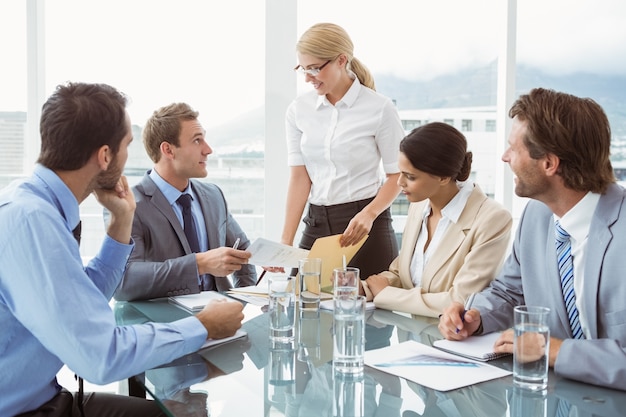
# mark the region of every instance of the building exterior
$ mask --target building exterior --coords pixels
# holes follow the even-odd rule
[[[0,152],[0,188],[5,186],[24,171],[24,143],[26,124],[26,112],[19,112],[0,112],[0,148],[3,152]]]

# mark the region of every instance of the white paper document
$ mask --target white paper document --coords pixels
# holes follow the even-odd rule
[[[415,341],[407,341],[396,345],[365,352],[365,364],[384,372],[399,376],[429,388],[441,391],[447,391],[506,376],[512,372],[485,363],[453,355]]]
[[[229,291],[228,293],[230,297],[243,301],[250,304],[262,306],[267,305],[269,301],[267,294],[263,296],[238,292]]]
[[[458,341],[444,339],[435,341],[433,346],[450,353],[482,361],[487,361],[509,355],[504,353],[494,353],[494,345],[496,341],[500,336],[502,332],[495,332],[477,336],[471,336],[466,339]]]
[[[293,268],[297,268],[299,260],[307,257],[309,253],[307,249],[302,249],[261,238],[257,238],[246,250],[253,255],[249,258],[248,263],[259,266],[267,266]]]
[[[203,291],[196,294],[191,294],[176,296],[172,296],[168,298],[169,302],[183,308],[188,311],[194,313],[202,310],[210,300],[222,300],[220,299],[232,300],[228,297],[216,291]]]
[[[236,339],[242,338],[247,336],[247,332],[245,330],[239,329],[238,329],[235,334],[235,335],[228,337],[220,339],[210,339],[212,338],[207,339],[203,345],[201,346],[200,350],[203,349],[221,344],[229,342]]]

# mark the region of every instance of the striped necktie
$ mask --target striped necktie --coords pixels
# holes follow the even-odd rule
[[[576,297],[574,289],[573,258],[571,254],[571,247],[570,236],[561,226],[559,221],[555,221],[555,225],[556,249],[558,266],[561,279],[561,284],[563,296],[568,315],[570,325],[572,332],[573,338],[578,339],[584,338],[579,319],[579,314],[576,305]]]

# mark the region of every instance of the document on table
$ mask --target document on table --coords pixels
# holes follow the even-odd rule
[[[494,345],[496,341],[500,336],[501,332],[496,332],[477,336],[472,336],[466,339],[460,341],[456,341],[444,339],[435,341],[432,346],[450,353],[481,361],[487,361],[510,355],[506,353],[494,353]]]
[[[222,344],[229,342],[233,340],[239,339],[247,336],[247,332],[242,329],[238,329],[234,335],[232,336],[220,339],[214,339],[208,338],[205,342],[200,348],[199,350],[206,349],[206,348]]]
[[[210,300],[231,300],[230,298],[216,291],[203,291],[199,293],[175,296],[171,296],[168,298],[169,302],[178,306],[192,313],[200,312]]]
[[[444,352],[433,347],[414,341],[408,341],[395,345],[365,352],[365,364],[381,371],[395,375],[439,391],[447,391],[510,375],[511,372],[482,362],[464,358]]]
[[[267,285],[264,281],[261,285],[242,287],[231,288],[228,292],[229,296],[254,305],[258,305],[262,306],[268,304],[268,289]]]

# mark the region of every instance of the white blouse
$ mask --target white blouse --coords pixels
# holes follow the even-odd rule
[[[352,85],[341,100],[333,106],[324,96],[320,96],[314,91],[301,95],[292,102],[287,111],[286,118],[288,161],[289,166],[305,166],[312,182],[309,202],[318,205],[332,205],[361,200],[375,196],[384,180],[384,173],[391,174],[399,172],[398,163],[399,143],[405,135],[397,110],[390,99],[362,85],[356,78]]]

